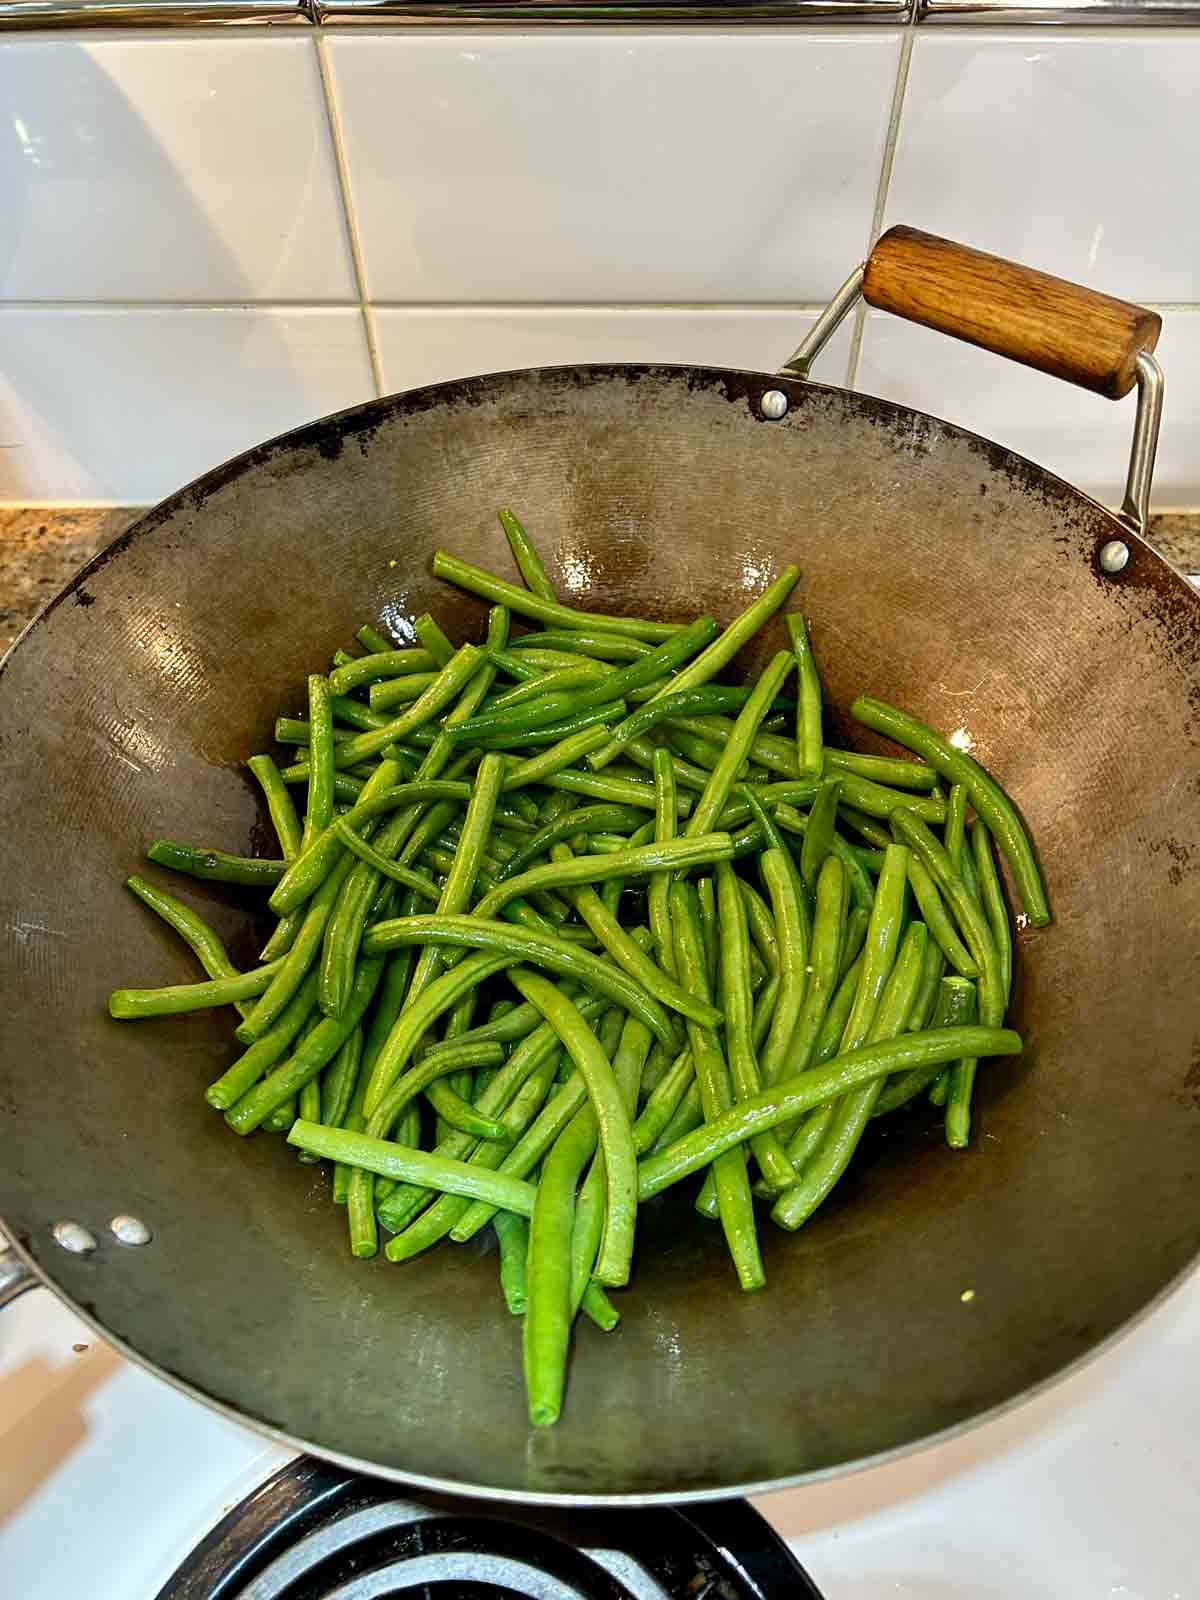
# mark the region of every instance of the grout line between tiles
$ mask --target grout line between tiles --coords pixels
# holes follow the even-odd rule
[[[750,312],[789,315],[818,315],[825,307],[825,302],[791,303],[722,301],[718,302],[618,302],[600,301],[502,302],[394,301],[375,300],[367,302],[372,310],[398,311],[407,313],[452,312],[458,314],[493,313],[554,315],[565,312],[592,311],[619,313],[649,313],[666,312],[679,313]]]
[[[916,30],[915,21],[905,28],[902,36],[894,91],[866,253],[869,254],[882,228],[895,158]],[[847,371],[847,388],[855,388],[865,326],[867,306],[861,301],[856,310]]]
[[[381,362],[375,338],[374,322],[366,297],[364,260],[351,193],[339,110],[325,50],[325,43],[322,30],[314,29],[313,41],[334,155],[345,221],[358,294],[363,328],[376,396],[382,398],[384,391]]]

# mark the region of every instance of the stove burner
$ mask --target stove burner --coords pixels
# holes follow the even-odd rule
[[[394,1485],[341,1471],[308,1457],[285,1466],[226,1516],[178,1569],[156,1600],[490,1600],[820,1600],[819,1593],[772,1529],[744,1500],[707,1503],[694,1509],[574,1510],[465,1501],[423,1493],[401,1493]]]

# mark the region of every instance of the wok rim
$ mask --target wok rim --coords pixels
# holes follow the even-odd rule
[[[446,380],[366,400],[276,434],[198,475],[146,510],[82,566],[31,618],[0,661],[0,698],[6,667],[27,638],[92,575],[189,503],[199,511],[208,495],[285,449],[310,444],[333,428],[340,435],[447,402],[483,400],[489,387],[535,377],[580,374],[592,381],[629,376],[666,378],[687,384],[731,384],[746,400],[768,388],[781,390],[791,398],[814,391],[851,400],[862,414],[888,420],[907,418],[935,425],[983,449],[992,464],[1011,463],[1031,482],[1051,486],[1100,516],[1111,530],[1153,559],[1157,577],[1175,581],[1200,608],[1200,592],[1138,532],[1098,500],[1040,464],[947,418],[840,385],[816,383],[787,374],[687,363],[565,363]],[[1200,1274],[1200,1251],[1136,1310],[1086,1350],[1055,1371],[989,1407],[943,1428],[870,1455],[794,1474],[684,1490],[605,1494],[512,1490],[368,1462],[287,1432],[210,1394],[172,1371],[163,1369],[76,1301],[0,1216],[0,1238],[34,1277],[33,1287],[44,1287],[126,1360],[210,1410],[268,1440],[352,1472],[429,1491],[492,1502],[579,1508],[622,1508],[697,1504],[740,1496],[757,1496],[828,1482],[884,1467],[956,1440],[1042,1396],[1105,1355],[1158,1312],[1188,1280]]]

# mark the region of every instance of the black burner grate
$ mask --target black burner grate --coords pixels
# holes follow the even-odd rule
[[[301,1459],[283,1468],[226,1516],[178,1569],[156,1600],[820,1600],[819,1593],[770,1526],[743,1499],[713,1503],[691,1509],[577,1510],[471,1502],[397,1489],[393,1484],[349,1474],[311,1459]]]

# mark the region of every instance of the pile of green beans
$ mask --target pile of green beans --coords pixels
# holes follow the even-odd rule
[[[606,1332],[620,1321],[611,1293],[631,1281],[640,1204],[695,1173],[697,1212],[719,1222],[741,1288],[765,1284],[756,1201],[787,1231],[805,1224],[843,1176],[871,1120],[896,1113],[940,1116],[950,1148],[968,1144],[978,1063],[1022,1048],[1005,1024],[1014,968],[1006,876],[1028,927],[1051,917],[1032,842],[1013,803],[981,765],[913,717],[871,697],[855,700],[851,716],[904,753],[867,755],[825,745],[821,678],[806,619],[795,610],[774,625],[784,643],[750,684],[718,682],[734,656],[785,609],[800,575],[790,566],[723,628],[709,616],[678,623],[584,612],[567,605],[520,521],[500,512],[521,582],[514,583],[438,551],[433,574],[492,604],[481,641],[454,642],[428,612],[412,623],[419,644],[399,646],[371,624],[308,681],[304,715],[278,720],[286,764],[263,752],[247,761],[279,844],[267,858],[156,839],[147,860],[187,876],[261,890],[277,921],[256,965],[239,972],[213,929],[158,882],[134,875],[127,887],[193,949],[203,981],[111,993],[110,1016],[127,1021],[232,1004],[238,1052],[204,1094],[237,1135],[285,1133],[303,1161],[333,1161],[332,1199],[344,1205],[351,1253],[399,1261],[492,1227],[504,1305],[520,1319],[530,1423],[544,1427],[561,1415],[573,1323],[580,1312]]]

